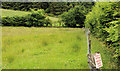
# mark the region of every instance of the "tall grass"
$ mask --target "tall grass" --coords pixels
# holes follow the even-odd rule
[[[87,43],[85,31],[83,29],[75,28],[36,28],[30,27],[32,28],[18,27],[3,27],[2,42],[3,47],[2,56],[3,68],[6,69],[88,69],[87,56]],[[102,47],[103,47],[99,41],[93,38],[92,37],[93,42],[92,43],[92,51],[98,51],[102,52],[103,64],[105,64],[106,65],[102,68],[113,68],[108,65],[110,61],[110,60],[107,59],[111,57],[105,57],[109,54],[104,54],[105,52]]]

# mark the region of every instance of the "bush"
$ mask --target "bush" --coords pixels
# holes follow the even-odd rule
[[[32,10],[32,13],[27,15],[28,16],[21,17],[21,16],[7,17],[3,17],[2,20],[2,25],[5,26],[20,26],[31,27],[32,26],[36,27],[49,26],[47,25],[51,24],[49,19],[45,19],[47,18],[43,15],[46,14],[43,12],[45,11],[41,9],[36,11]]]

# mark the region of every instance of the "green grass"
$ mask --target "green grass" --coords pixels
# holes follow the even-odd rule
[[[59,18],[52,17],[48,16],[49,19],[51,20],[52,26],[61,26],[58,21],[59,21]]]
[[[113,52],[112,54],[113,50],[105,46],[105,44],[103,44],[103,43],[99,41],[99,39],[94,38],[91,34],[91,44],[93,44],[91,46],[92,50],[91,48],[91,53],[100,52],[103,64],[103,67],[101,68],[106,69],[117,69],[117,64],[114,63],[114,59],[112,57]]]
[[[0,12],[2,12],[2,14],[0,14],[0,16],[4,17],[7,16],[11,16],[9,17],[16,16],[23,16],[29,14],[30,14],[30,12],[20,11],[11,10],[5,9],[0,9]]]
[[[87,56],[87,41],[85,31],[84,29],[76,28],[36,28],[30,27],[32,28],[18,27],[3,27],[2,30],[2,48],[2,61],[3,65],[2,65],[4,69],[88,69]],[[108,68],[113,68],[114,66],[109,64],[110,62],[110,54],[107,54],[105,50],[107,49],[105,49],[103,50],[104,47],[102,43],[101,43],[96,39],[92,37],[92,52],[96,51],[100,51],[102,55],[103,63],[103,67],[101,68],[110,69]]]
[[[50,20],[53,20],[53,22],[57,22],[58,20],[58,18],[48,16]]]

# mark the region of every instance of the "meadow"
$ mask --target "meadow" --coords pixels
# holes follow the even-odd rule
[[[85,31],[84,29],[76,28],[37,28],[33,27],[29,28],[25,27],[2,27],[2,59],[3,69],[88,69],[89,67],[87,61],[87,41]],[[111,64],[111,66],[109,63],[112,63],[110,59],[111,59],[110,53],[109,55],[106,50],[104,44],[100,42],[96,39],[92,37],[91,36],[92,44],[92,53],[94,53],[96,51],[100,51],[102,56],[103,64],[103,69],[109,69],[115,67]]]
[[[87,60],[87,37],[85,31],[85,29],[79,28],[61,28],[35,27],[4,27],[6,26],[2,27],[2,68],[5,69],[89,69],[88,63]],[[105,44],[94,37],[95,36],[90,35],[92,50],[91,48],[92,53],[99,51],[101,54],[103,65],[102,69],[111,69],[116,68],[116,66],[113,61],[111,53],[113,50],[109,48],[106,47]],[[30,12],[19,11],[9,10],[4,9],[0,9],[1,10],[2,10],[2,16],[23,16],[29,14]],[[49,18],[52,22],[53,26],[59,26],[58,22],[59,18],[52,17],[48,16],[47,18]]]
[[[30,14],[30,12],[20,11],[11,10],[5,9],[0,9],[0,12],[2,12],[2,14],[0,14],[0,16],[4,17],[9,16],[9,17],[18,16],[23,16],[29,14]]]

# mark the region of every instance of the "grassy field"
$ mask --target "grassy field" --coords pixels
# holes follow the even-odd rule
[[[88,69],[87,56],[87,41],[85,31],[84,29],[76,28],[37,28],[33,27],[29,28],[25,27],[2,27],[2,65],[4,69]],[[115,64],[114,64],[111,56],[111,52],[112,50],[106,48],[103,43],[91,36],[92,44],[92,53],[94,53],[96,51],[100,51],[102,56],[103,64],[103,69],[110,69],[115,68]],[[9,10],[4,9],[0,9],[1,10],[2,10],[2,16],[16,16],[14,15],[23,16],[29,14],[30,12],[19,11]],[[58,26],[59,25],[58,20],[58,18],[50,17],[48,16],[54,26]]]
[[[23,16],[29,14],[30,14],[30,12],[20,11],[11,10],[5,9],[0,9],[0,12],[2,12],[2,14],[1,13],[0,16],[2,15],[3,18],[5,16],[11,16],[9,17],[16,16]]]
[[[2,58],[3,68],[6,69],[88,69],[87,56],[87,41],[85,31],[84,29],[76,28],[36,28],[30,27],[32,28],[18,27],[3,27],[2,30]],[[109,53],[107,53],[107,52],[104,45],[96,39],[92,37],[91,36],[92,42],[92,53],[94,53],[96,51],[100,51],[102,55],[103,65],[102,69],[109,69],[114,67],[111,61],[111,57]]]

